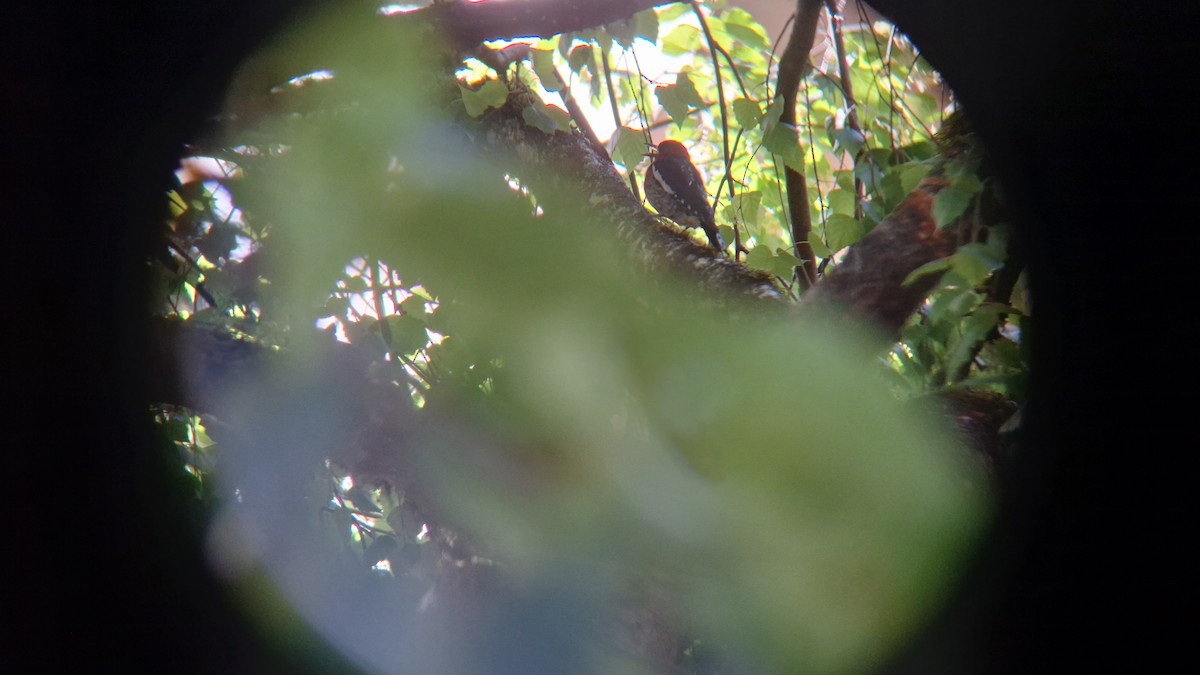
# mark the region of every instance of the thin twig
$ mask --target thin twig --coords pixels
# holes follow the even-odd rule
[[[870,33],[877,52],[877,56],[884,67],[884,72],[887,78],[889,85],[888,107],[889,113],[888,126],[890,151],[893,157],[897,157],[897,150],[895,132],[896,99],[894,85],[892,81],[890,58],[892,38],[889,34],[889,43],[888,54],[885,58],[873,26],[870,26]],[[864,17],[866,15],[862,0],[856,0],[859,11]]]
[[[730,54],[722,47],[719,44],[713,43],[716,49],[726,60],[744,98],[752,99],[742,79],[740,72],[734,63]]]
[[[648,79],[642,71],[636,51],[636,46],[631,46],[629,50],[633,57],[635,66],[639,75],[637,91],[634,90],[632,82],[628,79],[626,81],[634,98],[639,117],[642,122],[644,139],[648,147],[651,145],[652,139],[650,132],[650,115],[645,100],[646,96],[645,91],[645,83]]]

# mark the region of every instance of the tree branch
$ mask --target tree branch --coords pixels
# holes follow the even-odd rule
[[[780,122],[794,129],[798,126],[796,109],[800,87],[810,68],[809,55],[813,47],[822,0],[797,0],[796,16],[789,42],[781,56],[776,91],[784,99]],[[808,241],[812,226],[805,174],[786,166],[785,176],[795,255],[804,262],[797,268],[797,280],[806,287],[812,286],[816,279],[815,255]]]
[[[567,32],[582,30],[629,18],[639,11],[670,3],[662,0],[609,0],[603,3],[592,0],[507,0],[499,2],[493,0],[489,2],[450,2],[434,4],[422,9],[392,15],[387,18],[401,20],[427,20],[439,27],[452,42],[460,47],[470,47],[486,40],[525,37],[549,37]]]
[[[712,303],[737,296],[780,303],[783,296],[770,275],[748,269],[696,243],[685,233],[661,222],[646,210],[625,185],[611,160],[591,146],[582,136],[561,132],[546,134],[524,123],[520,112],[532,94],[517,92],[503,108],[488,113],[483,120],[486,133],[480,136],[481,149],[501,162],[507,164],[538,197],[540,202],[566,213],[585,211],[602,225],[610,227],[627,246],[635,267],[646,273],[658,273],[665,269],[682,279],[694,280],[698,287],[696,297]],[[581,209],[581,200],[589,206]]]
[[[860,241],[850,248],[843,263],[830,272],[801,299],[805,307],[836,305],[849,310],[879,327],[892,339],[896,338],[904,324],[937,284],[941,274],[929,274],[906,286],[903,282],[913,270],[929,262],[951,255],[956,247],[953,231],[938,228],[932,214],[933,197],[949,183],[945,178],[931,175],[922,180],[901,204]]]

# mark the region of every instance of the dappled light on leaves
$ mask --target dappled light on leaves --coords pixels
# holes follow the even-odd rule
[[[163,416],[207,493],[214,473],[227,498],[210,539],[214,563],[267,619],[292,611],[370,673],[643,672],[662,666],[630,643],[659,641],[682,672],[705,672],[697,648],[751,672],[860,673],[880,664],[927,620],[954,586],[991,508],[987,477],[933,413],[903,400],[986,374],[1006,394],[1021,387],[1019,334],[1025,311],[987,294],[985,285],[1005,267],[1007,240],[1000,234],[946,244],[977,219],[984,188],[973,163],[938,164],[925,122],[940,122],[934,75],[905,40],[870,27],[850,37],[861,130],[850,123],[836,65],[804,85],[809,107],[805,129],[783,127],[769,91],[771,40],[744,10],[707,12],[723,57],[736,140],[726,166],[705,35],[678,6],[646,11],[630,24],[541,39],[523,66],[449,57],[427,26],[328,14],[299,25],[248,61],[233,83],[221,132],[197,145],[196,154],[236,168],[236,175],[176,190],[175,229],[205,255],[175,281],[192,304],[163,313],[245,332],[220,358],[264,346],[262,363],[220,370],[221,387],[213,387],[198,363],[182,372],[210,409]],[[535,101],[564,88],[550,81],[559,66],[595,101],[612,100],[617,136],[608,148],[590,145],[617,183],[634,176],[650,135],[649,107],[692,147],[715,196],[721,234],[744,248],[722,259],[647,215],[635,199],[618,227],[611,218],[623,204],[562,168],[539,163],[549,144],[579,137],[572,121]],[[897,274],[896,287],[922,286],[899,337],[832,301],[799,315],[786,300],[799,264],[781,191],[783,165],[815,163],[813,249],[833,271],[853,257],[838,253],[890,228],[889,214],[919,189],[931,208],[909,216],[915,232],[954,252]],[[667,54],[692,57],[686,67],[648,88],[632,58],[658,38]],[[716,267],[758,286],[754,296],[696,284],[690,272]],[[683,263],[634,265],[630,257],[677,245]],[[904,60],[869,59],[880,33]],[[615,53],[622,92],[604,90]],[[218,287],[211,307],[196,299],[202,282]],[[218,240],[209,234],[223,214],[232,229]],[[649,235],[620,231],[640,216]],[[511,119],[529,136],[511,140]]]

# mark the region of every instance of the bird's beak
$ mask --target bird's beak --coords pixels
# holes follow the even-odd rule
[[[646,157],[658,157],[658,150],[655,146],[651,146],[649,151],[643,155]]]

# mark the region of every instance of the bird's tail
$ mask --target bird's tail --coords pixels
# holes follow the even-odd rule
[[[710,244],[719,254],[725,254],[726,246],[720,235],[718,229],[714,223],[704,223],[703,228],[710,242]]]

